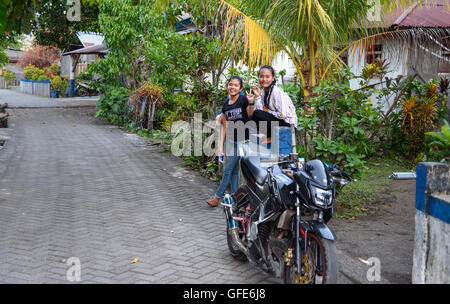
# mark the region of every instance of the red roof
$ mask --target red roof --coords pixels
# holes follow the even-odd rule
[[[432,1],[424,1],[423,5],[414,4],[406,8],[394,10],[390,13],[382,13],[382,22],[371,22],[373,27],[416,27],[450,27],[450,8],[448,0],[434,0]]]
[[[405,27],[450,27],[450,10],[448,6],[442,0],[432,5],[421,5],[423,6],[414,5],[395,20],[392,25],[396,26]]]

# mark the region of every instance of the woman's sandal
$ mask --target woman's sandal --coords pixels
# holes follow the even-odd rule
[[[219,198],[215,197],[215,198],[208,200],[205,201],[209,206],[215,208],[213,207],[217,207],[219,202]]]

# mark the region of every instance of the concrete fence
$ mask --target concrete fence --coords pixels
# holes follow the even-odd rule
[[[19,81],[15,79],[11,81],[8,83],[1,75],[0,78],[0,89],[8,89],[14,86],[18,86],[20,85]]]
[[[413,258],[412,283],[416,284],[427,283],[441,283],[450,284],[450,166],[442,163],[423,162],[418,164],[416,171],[416,205],[415,228],[415,244]]]
[[[0,76],[0,89],[4,89],[8,88],[8,85],[6,81],[3,77]]]
[[[48,97],[50,97],[50,81],[43,81],[23,80],[23,78],[20,82],[20,91],[24,93],[41,96]]]

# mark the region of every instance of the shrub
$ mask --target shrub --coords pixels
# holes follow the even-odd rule
[[[428,132],[424,134],[431,137],[435,140],[427,145],[429,149],[428,160],[430,160],[450,163],[450,125],[445,119],[444,124],[441,128],[440,132]]]
[[[156,83],[150,81],[146,81],[136,92],[130,99],[131,103],[135,109],[134,113],[136,121],[139,116],[139,121],[144,122],[146,117],[148,117],[146,126],[149,132],[151,132],[154,126],[155,115],[156,109],[162,105],[165,100],[163,96],[164,92],[164,88]],[[144,101],[146,103],[145,108],[141,109]]]
[[[199,111],[200,106],[196,99],[189,94],[190,93],[182,92],[173,96],[168,102],[167,106],[165,107],[158,113],[160,117],[163,117],[163,121],[162,126],[165,130],[169,131],[171,127],[173,122],[180,120],[188,120],[193,117],[193,115]]]
[[[50,80],[47,76],[43,75],[42,75],[36,80],[41,81],[46,81]]]
[[[16,76],[14,72],[10,70],[7,69],[3,69],[1,76],[4,78],[8,85],[11,84],[12,81],[16,79]]]
[[[1,49],[0,50],[0,67],[6,66],[10,61],[10,59],[8,55],[5,50]]]
[[[65,77],[61,78],[60,76],[53,76],[50,81],[51,86],[52,90],[56,90],[60,92],[62,94],[64,94],[68,86],[68,81]]]
[[[357,90],[350,89],[350,81],[355,76],[346,69],[343,74],[343,79],[332,82],[324,81],[314,91],[316,97],[311,98],[311,105],[314,110],[313,113],[304,112],[299,115],[299,127],[302,139],[300,153],[308,158],[318,158],[327,162],[340,164],[346,171],[355,172],[365,167],[365,159],[375,152],[374,145],[369,141],[369,137],[379,122],[382,114],[371,104],[371,95],[375,93],[373,89]],[[307,140],[308,136],[312,140]]]
[[[23,74],[24,72],[25,79],[30,80],[33,78],[34,70],[35,70],[35,66],[33,65],[27,65],[24,69],[24,70]]]
[[[43,68],[51,66],[55,62],[59,61],[60,57],[60,50],[54,47],[43,46],[39,45],[35,45],[24,53],[19,59],[18,64],[21,68],[30,65],[32,65],[42,69]]]
[[[60,67],[55,64],[52,64],[51,66],[44,68],[44,75],[48,77],[50,79],[55,76],[59,76],[60,74]]]
[[[129,109],[128,102],[129,95],[127,89],[122,87],[110,87],[106,89],[105,93],[101,96],[96,105],[98,110],[95,115],[95,117],[101,116],[105,118],[113,124],[117,124],[121,126],[126,125],[129,121],[128,113]]]
[[[31,78],[33,80],[38,80],[40,76],[41,76],[45,73],[44,72],[43,70],[36,67],[33,70]]]
[[[387,133],[390,138],[390,145],[388,148],[406,155],[412,160],[416,159],[427,150],[425,133],[433,131],[440,118],[445,116],[447,110],[445,102],[446,96],[438,87],[439,82],[436,78],[426,83],[422,83],[419,81],[413,81],[407,89],[405,94],[398,106],[396,112],[391,115],[389,126]]]

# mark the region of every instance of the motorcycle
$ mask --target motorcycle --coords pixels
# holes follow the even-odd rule
[[[351,181],[351,176],[335,166],[331,166],[317,159],[304,163],[299,161],[295,153],[264,169],[260,166],[261,159],[256,156],[245,156],[241,158],[240,163],[245,182],[233,195],[226,194],[222,203],[227,223],[227,243],[232,256],[236,259],[243,261],[248,260],[270,274],[282,279],[287,284],[332,284],[337,282],[338,265],[335,235],[326,224],[332,218],[337,187],[342,187]]]

